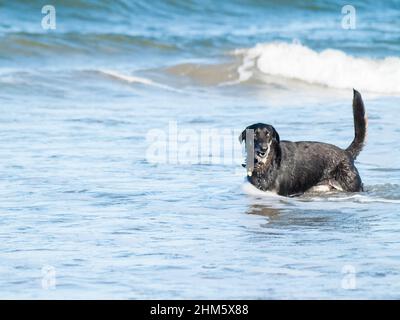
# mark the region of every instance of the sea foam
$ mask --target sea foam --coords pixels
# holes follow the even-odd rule
[[[318,52],[308,47],[298,43],[292,43],[274,42],[270,43],[259,44],[252,48],[235,50],[235,54],[243,56],[243,62],[238,69],[239,77],[239,81],[245,81],[252,77],[256,68],[263,73],[268,75],[303,81],[312,84],[321,85],[339,89],[356,88],[360,90],[378,93],[389,94],[400,94],[400,57],[388,57],[381,59],[376,59],[351,56],[339,50],[332,49],[328,49]]]

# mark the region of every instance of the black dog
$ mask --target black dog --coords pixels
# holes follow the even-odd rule
[[[248,180],[259,189],[265,191],[271,191],[284,196],[294,196],[302,194],[307,191],[321,191],[336,190],[350,192],[356,192],[363,191],[362,181],[354,164],[354,160],[362,150],[366,136],[367,122],[364,106],[360,93],[354,90],[353,105],[353,111],[355,130],[355,137],[348,148],[344,150],[334,145],[318,142],[303,141],[299,142],[281,141],[277,132],[271,125],[259,123],[248,126],[239,137],[240,142],[246,140]]]

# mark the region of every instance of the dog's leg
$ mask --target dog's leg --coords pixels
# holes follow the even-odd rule
[[[348,161],[342,161],[337,167],[334,174],[334,180],[330,182],[334,188],[339,189],[336,183],[338,184],[343,191],[350,192],[358,192],[363,190],[362,182],[358,171],[354,165]]]

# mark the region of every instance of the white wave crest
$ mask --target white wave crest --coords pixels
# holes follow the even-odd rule
[[[298,80],[313,84],[322,85],[334,88],[344,89],[351,88],[377,93],[392,94],[396,94],[400,93],[400,57],[389,57],[382,59],[374,59],[353,57],[339,50],[327,49],[320,52],[315,51],[299,43],[285,43],[277,42],[271,43],[259,44],[252,48],[236,50],[235,54],[243,56],[243,63],[238,69],[239,77],[239,81],[245,81],[252,77],[254,68],[258,68],[262,72],[269,75]]]
[[[123,74],[119,72],[112,70],[106,70],[102,69],[104,70],[98,70],[100,73],[118,80],[130,83],[138,83],[150,86],[152,86],[171,91],[179,92],[180,91],[169,86],[158,83],[146,78],[129,75]]]

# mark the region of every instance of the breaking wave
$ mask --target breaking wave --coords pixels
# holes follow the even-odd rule
[[[243,57],[242,65],[238,68],[239,77],[239,81],[246,81],[252,77],[256,69],[267,75],[303,81],[308,83],[342,89],[352,88],[372,92],[388,94],[396,94],[400,93],[400,57],[388,57],[381,59],[376,59],[357,57],[351,56],[339,50],[329,49],[318,52],[298,43],[273,42],[269,43],[259,44],[252,48],[235,50],[235,54]]]

